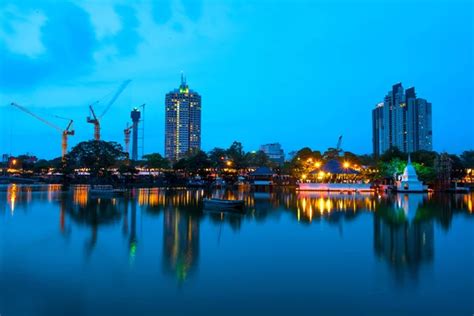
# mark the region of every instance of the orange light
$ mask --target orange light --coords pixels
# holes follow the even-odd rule
[[[321,166],[321,162],[318,161],[314,163],[314,165],[316,168],[320,168]]]
[[[344,168],[346,169],[350,167],[350,166],[349,162],[344,162],[343,165]]]

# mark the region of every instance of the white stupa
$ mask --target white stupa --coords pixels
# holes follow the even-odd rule
[[[419,180],[415,169],[411,163],[411,159],[409,155],[408,161],[400,180],[397,183],[397,192],[423,192],[427,191],[427,187],[423,185],[423,183]]]

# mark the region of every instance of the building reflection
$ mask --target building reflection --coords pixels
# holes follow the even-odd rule
[[[200,240],[199,222],[198,218],[191,213],[175,208],[169,207],[164,210],[163,227],[163,268],[166,273],[175,275],[179,282],[184,282],[195,270],[198,263],[199,255]]]
[[[432,218],[423,218],[420,211],[424,202],[429,197],[421,194],[398,194],[393,201],[380,206],[374,214],[374,250],[376,255],[389,263],[393,270],[398,281],[403,281],[406,276],[416,279],[420,269],[423,264],[429,264],[433,261],[434,251],[434,224]]]

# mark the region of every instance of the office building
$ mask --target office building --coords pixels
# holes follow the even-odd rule
[[[201,146],[201,97],[197,92],[190,90],[186,82],[184,75],[182,75],[180,88],[167,93],[165,101],[165,157],[171,161],[174,162],[184,157],[186,154],[200,150]]]

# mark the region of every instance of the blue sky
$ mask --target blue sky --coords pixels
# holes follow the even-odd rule
[[[105,105],[107,97],[126,79],[133,80],[102,120],[102,138],[123,143],[123,129],[128,121],[130,108],[146,102],[145,127],[145,152],[163,152],[164,132],[164,95],[179,85],[181,70],[186,73],[190,87],[202,94],[202,144],[204,150],[229,146],[233,140],[241,141],[247,151],[269,142],[280,142],[287,153],[305,146],[322,150],[335,145],[340,134],[344,135],[343,149],[360,153],[371,153],[371,109],[381,100],[393,84],[401,81],[405,87],[415,86],[419,96],[433,102],[434,150],[456,152],[474,148],[474,101],[473,2],[469,0],[329,0],[259,1],[175,0],[145,1],[17,1],[1,0],[0,5],[0,153],[18,154],[29,152],[48,159],[60,155],[60,136],[55,130],[7,105],[14,100],[61,126],[66,123],[49,114],[71,117],[75,120],[76,135],[71,138],[71,145],[92,138],[92,126],[86,123],[89,103],[99,100],[98,113]]]

